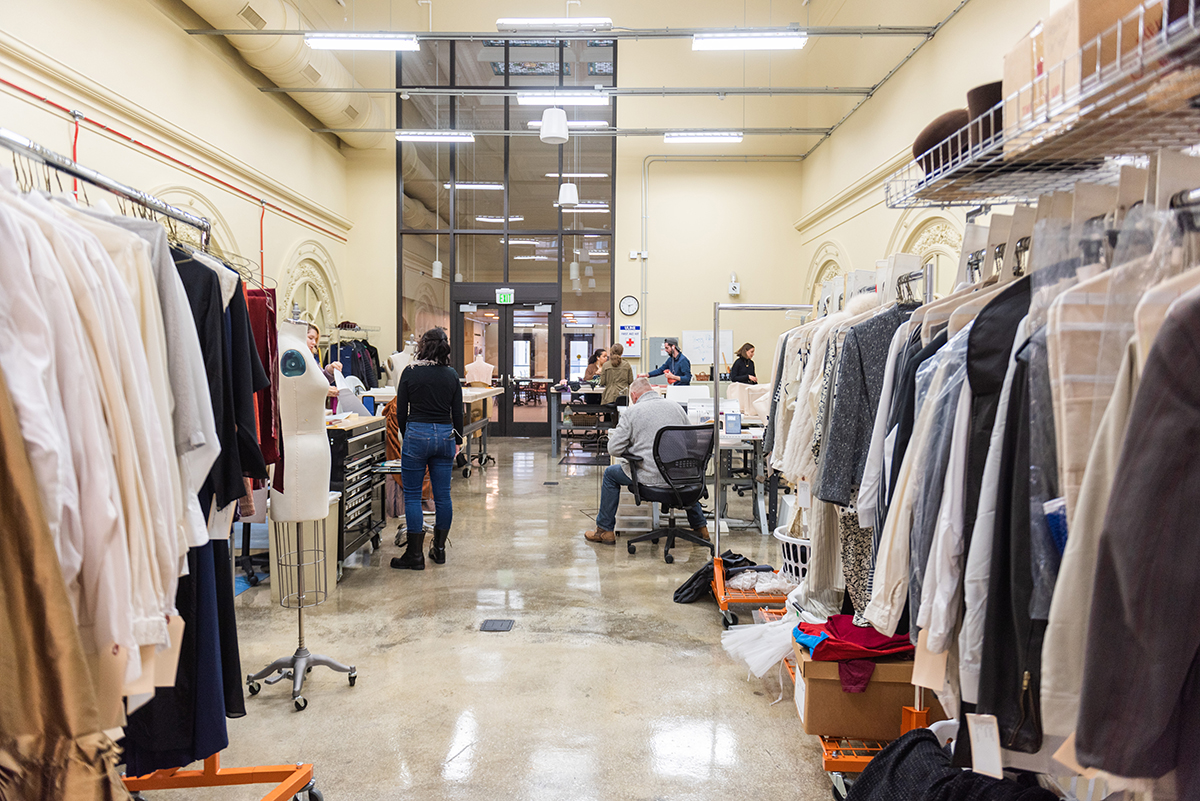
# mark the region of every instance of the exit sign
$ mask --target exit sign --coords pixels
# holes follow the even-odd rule
[[[502,305],[510,305],[514,303],[515,295],[515,291],[511,288],[496,288],[496,303]]]

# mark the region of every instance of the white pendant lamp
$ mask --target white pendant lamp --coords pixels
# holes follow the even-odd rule
[[[573,208],[579,205],[579,197],[577,184],[571,183],[562,183],[560,187],[558,203],[559,207],[566,209]]]
[[[588,283],[588,289],[595,289],[597,285],[595,278],[589,278]]]
[[[456,273],[455,276],[455,282],[463,282],[464,278],[462,273]]]
[[[584,269],[584,275],[587,277],[593,277],[594,271],[592,265],[587,264]]]
[[[443,278],[443,263],[439,260],[435,260],[432,264],[432,278],[439,280]]]
[[[565,144],[569,139],[566,113],[562,108],[551,107],[544,110],[542,117],[542,124],[539,134],[540,140],[545,143],[555,145]]]
[[[573,260],[569,265],[569,278],[574,281],[578,280],[580,276],[579,263]]]
[[[582,289],[582,283],[580,279],[576,278],[572,280],[572,287],[578,294]]]

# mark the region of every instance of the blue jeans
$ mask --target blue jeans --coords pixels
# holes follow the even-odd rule
[[[428,467],[435,505],[435,528],[448,531],[452,522],[452,504],[450,494],[450,487],[455,451],[455,440],[452,425],[414,422],[409,422],[404,433],[401,457],[401,471],[404,494],[406,525],[409,532],[423,532],[423,514],[421,506],[422,485],[425,473]]]
[[[600,509],[596,519],[597,530],[606,531],[614,531],[616,513],[619,504],[621,488],[632,486],[632,480],[619,463],[606,468],[601,489]],[[700,501],[685,509],[690,526],[695,530],[705,526],[706,522]]]

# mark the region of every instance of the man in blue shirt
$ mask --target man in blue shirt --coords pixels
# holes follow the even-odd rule
[[[664,339],[664,346],[669,358],[658,368],[638,377],[654,377],[666,374],[669,384],[672,377],[677,379],[675,385],[683,386],[690,385],[691,377],[690,361],[679,349],[678,340],[672,336]]]

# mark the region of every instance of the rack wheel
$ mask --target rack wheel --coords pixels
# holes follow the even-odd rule
[[[674,556],[669,553],[664,553],[664,559],[665,563],[670,564],[674,563]]]
[[[738,617],[735,613],[729,612],[722,612],[722,622],[723,628],[728,629],[730,626],[738,625]]]
[[[252,696],[256,695],[260,692],[261,688],[261,684],[256,681],[250,681],[247,685],[249,692]]]
[[[636,546],[632,543],[627,544],[627,552],[632,555],[636,553]]]
[[[309,801],[323,801],[323,794],[316,788],[314,787],[309,789],[308,793],[308,797]]]
[[[471,474],[471,467],[467,467],[462,470],[462,476],[465,478],[469,478]]]
[[[298,696],[294,698],[294,706],[297,711],[304,711],[308,705],[308,701],[302,696]]]
[[[380,549],[381,545],[381,535],[377,534],[371,538],[371,542],[373,550],[376,551]]]
[[[252,572],[247,575],[247,581],[250,586],[256,586],[260,583],[257,574]]]
[[[348,680],[351,687],[355,687],[357,675],[355,671],[353,671],[348,674]]]
[[[659,543],[659,539],[657,538],[655,538],[651,540],[652,544],[658,545],[657,544]]]

